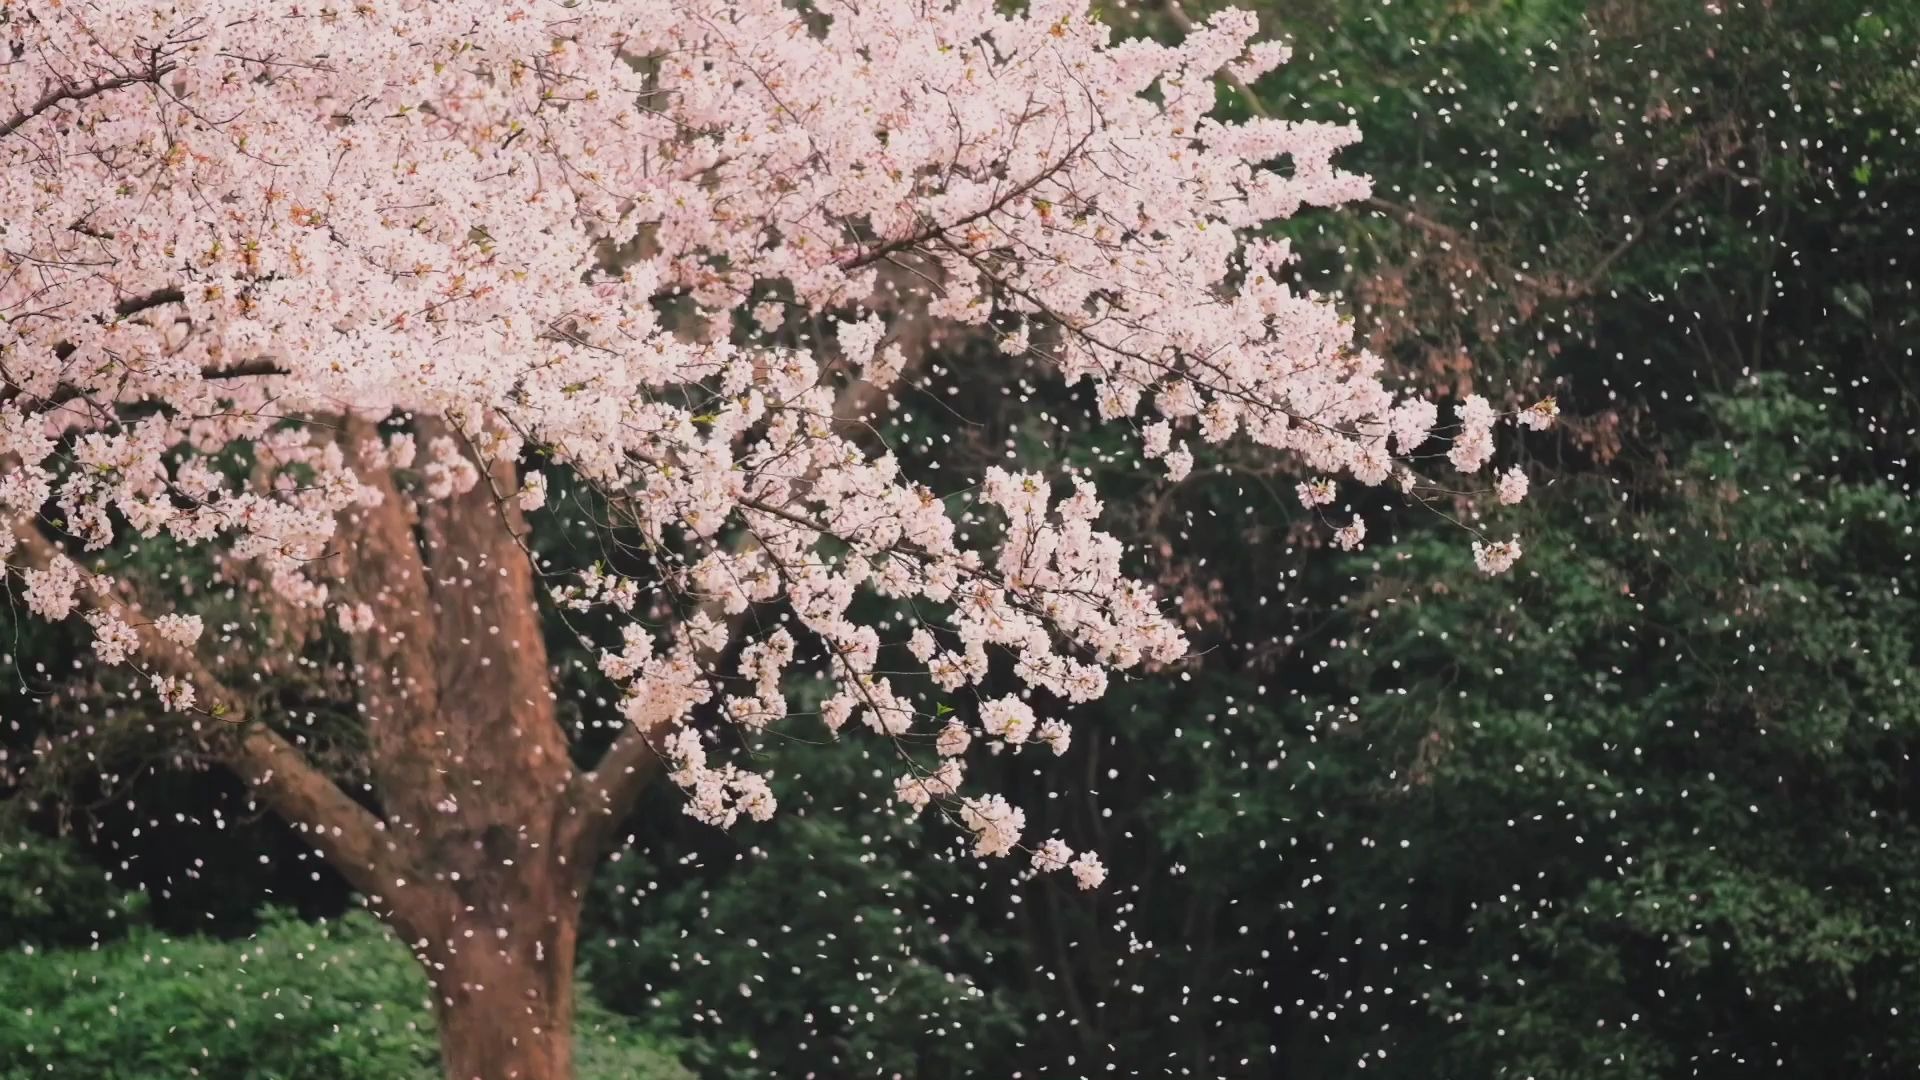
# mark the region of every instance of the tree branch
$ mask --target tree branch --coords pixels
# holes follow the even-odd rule
[[[164,305],[184,302],[185,297],[183,289],[175,287],[167,287],[154,290],[148,293],[123,299],[115,305],[115,314],[124,318]]]
[[[650,740],[657,734],[628,724],[592,771],[577,776],[569,797],[569,815],[562,821],[561,854],[572,866],[583,867],[598,859],[610,843],[614,832],[635,809],[643,792],[664,769],[665,763],[654,750]]]
[[[567,816],[562,823],[561,853],[569,862],[579,867],[598,859],[608,847],[616,830],[632,813],[648,785],[665,771],[665,763],[654,750],[654,740],[663,732],[626,725],[592,771],[578,775],[571,789]],[[839,424],[864,427],[864,414],[885,398],[885,391],[863,380],[855,380],[842,388],[835,401],[834,416]],[[754,611],[751,605],[736,615],[726,615],[710,600],[699,607],[710,617],[727,622],[729,642],[739,639]],[[914,348],[905,350],[909,361],[898,377],[904,380],[932,345],[922,329]],[[755,543],[751,533],[744,533],[734,541],[736,554],[750,549]],[[912,325],[923,329],[926,320],[915,320]]]
[[[210,701],[222,705],[217,730],[208,731],[195,713],[168,713],[179,734],[201,741],[216,759],[243,780],[266,806],[302,834],[373,905],[408,928],[412,906],[400,894],[399,860],[381,822],[310,763],[299,749],[263,723],[248,719],[239,708],[239,698],[193,651],[147,632],[136,657],[148,664],[150,671],[188,681]],[[43,569],[63,552],[35,521],[14,529],[29,566]],[[122,581],[112,602],[97,597],[90,603],[96,610],[115,611],[131,624],[147,620],[146,609],[133,589]]]
[[[201,369],[200,376],[209,381],[289,374],[286,370],[270,357],[261,357],[224,367],[210,366]],[[167,287],[121,300],[114,307],[114,315],[125,318],[162,306],[185,301],[184,293],[180,288]],[[56,408],[85,395],[86,389],[62,382],[40,401],[45,408]],[[52,347],[56,360],[64,361],[71,357],[77,348],[69,342],[60,342]],[[0,393],[0,406],[9,403],[21,396],[24,389],[16,385]]]
[[[946,223],[932,224],[912,235],[881,244],[840,264],[840,269],[845,272],[852,272],[896,254],[945,236],[951,232],[998,212],[1055,175],[1074,160],[1090,139],[1093,132],[1090,128],[1073,146],[1054,163],[1015,186],[983,208]]]
[[[368,605],[376,616],[372,627],[348,635],[358,693],[371,749],[370,764],[390,823],[403,835],[412,838],[452,794],[452,784],[443,769],[414,767],[420,759],[439,756],[441,748],[432,719],[439,714],[440,682],[433,653],[435,634],[427,571],[416,541],[414,518],[389,469],[383,465],[356,469],[363,483],[381,493],[375,505],[350,507],[339,516],[337,557],[326,562],[350,599]],[[362,416],[344,417],[341,449],[354,461],[363,445],[376,438],[376,427]]]
[[[1678,185],[1663,204],[1644,217],[1637,228],[1633,228],[1575,282],[1566,292],[1569,297],[1583,296],[1597,285],[1616,262],[1685,202],[1697,187],[1709,180],[1725,173],[1724,165],[1709,164]],[[1737,151],[1739,143],[1732,148]]]
[[[174,64],[155,62],[143,73],[101,80],[81,87],[65,86],[53,90],[0,125],[0,138],[10,136],[42,114],[67,101],[81,101],[130,86],[157,83],[174,69]]]
[[[356,890],[364,894],[372,907],[394,923],[408,937],[418,937],[430,924],[420,903],[407,892],[399,848],[378,818],[307,761],[304,754],[278,733],[257,722],[221,740],[216,750],[222,763],[244,781],[270,810],[296,828]]]

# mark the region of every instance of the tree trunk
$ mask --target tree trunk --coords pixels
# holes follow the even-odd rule
[[[315,765],[298,730],[289,737],[246,712],[251,697],[233,692],[265,668],[262,658],[218,650],[204,654],[153,636],[141,654],[161,673],[190,682],[225,723],[182,725],[178,733],[242,777],[258,801],[288,821],[342,873],[411,948],[429,976],[448,1080],[572,1080],[573,973],[582,894],[594,864],[660,764],[643,730],[626,728],[592,773],[580,773],[558,719],[534,570],[520,541],[527,527],[510,495],[520,487],[512,462],[494,462],[481,483],[462,495],[416,503],[386,467],[367,466],[361,478],[381,496],[343,512],[337,557],[320,561],[338,605],[362,603],[376,616],[373,628],[347,634],[355,696],[367,736],[369,807]],[[37,527],[15,527],[31,566],[44,569],[62,548]],[[353,454],[380,435],[371,420],[354,412],[338,419],[339,439]],[[415,431],[426,443],[453,430],[443,419],[415,417]],[[313,622],[290,610],[274,612],[282,629],[313,630]],[[115,603],[137,615],[144,606],[124,581]]]
[[[514,880],[481,881],[468,888],[454,887],[461,909],[423,956],[433,983],[443,1065],[448,1080],[572,1080],[573,975],[580,904],[553,863],[537,857],[508,870],[524,871]]]
[[[480,483],[466,493],[413,504],[387,472],[369,474],[383,498],[348,515],[352,548],[341,561],[345,590],[375,611],[378,630],[351,636],[383,827],[402,852],[394,923],[415,946],[433,984],[443,1061],[449,1080],[571,1080],[573,970],[584,868],[597,852],[566,842],[577,829],[579,778],[557,719],[533,569],[518,539],[526,530],[516,505],[495,495],[519,489],[512,463],[496,461]],[[441,419],[415,418],[416,433],[428,443],[455,430]],[[363,422],[349,422],[347,440],[356,447],[374,434]]]

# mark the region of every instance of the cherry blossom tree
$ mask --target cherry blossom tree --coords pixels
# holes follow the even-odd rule
[[[1004,358],[1091,385],[1101,418],[1135,427],[1143,453],[1178,478],[1193,462],[1190,440],[1249,439],[1298,463],[1309,510],[1336,505],[1341,482],[1427,490],[1413,455],[1436,436],[1437,406],[1391,392],[1333,304],[1284,284],[1289,248],[1254,232],[1261,224],[1367,195],[1332,159],[1358,132],[1326,124],[1212,119],[1218,79],[1250,80],[1287,59],[1245,13],[1220,13],[1173,46],[1116,38],[1080,0],[1039,0],[1010,15],[986,0],[788,4],[767,0],[247,3],[228,0],[5,0],[0,14],[0,544],[9,592],[40,618],[90,623],[96,655],[182,747],[247,779],[261,804],[294,824],[414,948],[435,986],[446,1068],[459,1080],[567,1076],[574,936],[583,881],[649,781],[663,776],[684,790],[686,812],[721,827],[777,812],[767,780],[715,734],[804,726],[892,747],[901,802],[965,829],[976,851],[1098,887],[1105,870],[1069,837],[1023,837],[1021,809],[966,780],[969,753],[1067,747],[1071,706],[1100,697],[1110,673],[1177,662],[1185,642],[1099,523],[1102,499],[1085,478],[996,469],[947,483],[907,474],[870,427],[940,332],[991,338]],[[251,688],[324,641],[344,652],[329,673],[364,727],[365,783],[347,784]],[[557,720],[548,631],[573,616],[600,619],[600,675],[616,687],[622,734],[589,769]],[[596,531],[629,557],[570,565],[533,556],[529,539],[564,491],[577,510],[552,527]],[[112,553],[141,545],[211,556],[217,583],[117,572]],[[1462,473],[1487,466],[1498,415],[1476,396],[1465,400],[1446,457]],[[1026,689],[955,712],[926,693],[980,687],[995,669]],[[1489,573],[1512,564],[1518,541],[1481,537],[1473,553]],[[793,685],[825,682],[824,705],[795,715]],[[1342,547],[1365,542],[1361,521],[1328,522]],[[876,596],[913,619],[862,617]],[[1523,475],[1486,494],[1518,500]],[[1544,425],[1551,401],[1512,419]],[[797,340],[797,319],[832,328]],[[215,618],[209,596],[245,612]]]

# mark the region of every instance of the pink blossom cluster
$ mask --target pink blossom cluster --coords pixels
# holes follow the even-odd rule
[[[1332,164],[1357,131],[1323,123],[1212,118],[1219,72],[1251,80],[1286,59],[1244,12],[1221,11],[1177,45],[1117,39],[1083,0],[1038,0],[1011,14],[987,0],[886,1],[803,10],[779,0],[378,1],[314,9],[237,0],[12,0],[0,97],[0,553],[49,506],[89,550],[131,535],[213,545],[262,566],[282,601],[316,608],[334,603],[314,566],[334,543],[341,513],[382,499],[368,470],[411,470],[425,500],[461,494],[543,456],[496,497],[529,514],[548,507],[550,475],[594,489],[650,542],[694,553],[646,583],[595,566],[554,590],[563,609],[604,609],[628,620],[601,669],[625,688],[624,715],[657,738],[697,817],[721,824],[774,811],[763,777],[710,761],[692,721],[705,706],[753,732],[787,720],[797,670],[826,675],[825,725],[938,740],[939,766],[907,765],[901,800],[949,808],[990,855],[1019,846],[1022,816],[997,796],[960,796],[967,746],[1067,748],[1066,706],[1100,697],[1110,672],[1178,660],[1186,645],[1146,585],[1125,576],[1121,541],[1097,528],[1102,502],[1086,481],[991,469],[959,521],[953,501],[847,434],[835,409],[841,379],[889,387],[910,363],[890,319],[931,319],[997,337],[1001,352],[1092,383],[1101,416],[1140,424],[1144,452],[1185,476],[1195,440],[1252,439],[1322,477],[1300,488],[1309,507],[1333,503],[1338,475],[1377,485],[1436,431],[1436,406],[1392,393],[1334,305],[1285,283],[1286,245],[1242,235],[1260,224],[1365,196],[1368,183]],[[882,652],[899,646],[947,693],[982,685],[999,656],[1023,688],[962,720],[938,720]],[[343,414],[439,417],[455,435],[419,447],[403,432],[350,448],[324,436]],[[50,620],[74,614],[87,574],[60,555],[23,573],[28,607]],[[1493,408],[1469,397],[1450,458],[1465,473],[1493,456]],[[853,612],[863,593],[937,613],[903,639]],[[925,283],[917,310],[893,317],[870,311],[883,270]],[[775,347],[766,336],[793,310],[831,319],[832,342]],[[137,655],[142,629],[108,612],[93,617],[103,661]],[[1097,885],[1099,861],[1050,843],[1033,862]],[[742,612],[779,603],[792,624],[738,643]],[[686,601],[666,630],[636,614],[650,590]],[[199,638],[198,620],[168,614],[150,631],[184,648]],[[380,633],[363,603],[334,609],[343,632]],[[191,708],[192,685],[154,674],[162,703]],[[1517,544],[1475,550],[1488,570],[1510,566]],[[251,452],[250,476],[218,465],[235,446]],[[1335,539],[1356,548],[1366,531],[1356,518]],[[1524,493],[1524,474],[1500,481],[1503,501]],[[714,658],[737,651],[739,671],[717,675]]]

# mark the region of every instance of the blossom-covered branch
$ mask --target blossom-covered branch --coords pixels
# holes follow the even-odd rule
[[[797,8],[775,0],[374,4],[296,13],[233,0],[108,0],[82,5],[19,0],[4,27],[17,58],[0,93],[0,457],[0,516],[54,517],[89,550],[160,535],[257,563],[281,603],[331,612],[350,645],[390,826],[419,831],[462,796],[453,779],[406,780],[449,712],[512,724],[574,818],[617,816],[657,758],[690,793],[689,811],[718,824],[774,812],[764,777],[710,757],[702,723],[784,724],[800,676],[825,680],[827,727],[856,718],[901,748],[903,801],[943,807],[992,855],[1019,847],[1017,819],[990,795],[960,795],[966,745],[1067,744],[1066,709],[1103,693],[1109,672],[1176,660],[1186,645],[1098,521],[1102,500],[1086,481],[993,469],[962,499],[845,432],[845,387],[864,384],[882,397],[911,363],[900,331],[914,321],[993,336],[1002,353],[1093,385],[1100,416],[1137,425],[1144,453],[1184,476],[1195,440],[1251,439],[1320,478],[1387,483],[1438,429],[1435,405],[1391,392],[1333,304],[1286,284],[1287,247],[1246,234],[1299,210],[1365,198],[1368,183],[1333,164],[1356,130],[1263,116],[1233,124],[1211,117],[1218,72],[1249,80],[1287,59],[1244,12],[1219,12],[1176,45],[1116,38],[1082,0],[1042,0],[1010,14],[986,0]],[[599,648],[634,732],[596,772],[576,775],[556,730],[530,582],[539,578],[564,611],[596,610],[619,627]],[[598,494],[609,534],[640,537],[647,554],[625,566],[532,566],[523,537],[556,483]],[[1448,458],[1462,473],[1486,468],[1500,417],[1475,396],[1464,401]],[[982,687],[998,668],[1024,688],[954,719],[918,703],[924,687]],[[78,582],[39,575],[27,591],[34,612],[64,618]],[[920,622],[904,628],[861,615],[860,596],[912,602]],[[1033,868],[1101,875],[1057,843],[1034,848]],[[832,340],[776,341],[792,311],[835,326]],[[1513,541],[1475,549],[1485,570],[1505,570],[1519,550]],[[929,768],[906,749],[918,737],[948,750]],[[791,618],[757,633],[742,613],[778,609]],[[117,630],[113,648],[137,655],[151,635]],[[470,653],[491,636],[516,646],[498,657]],[[1350,548],[1366,535],[1356,520],[1334,534]],[[475,691],[498,678],[517,698]]]

